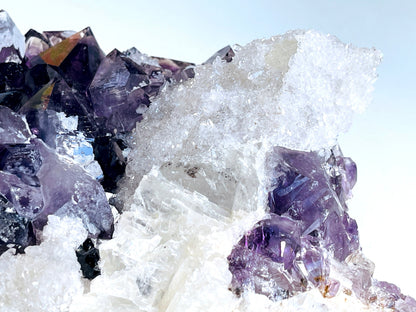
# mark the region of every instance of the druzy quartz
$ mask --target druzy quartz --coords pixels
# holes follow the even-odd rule
[[[374,264],[364,257],[359,244],[357,224],[348,214],[347,202],[357,178],[357,167],[351,159],[343,156],[337,144],[337,136],[348,129],[353,114],[363,109],[371,99],[371,93],[381,55],[377,50],[356,48],[342,43],[334,37],[313,31],[294,31],[268,39],[254,41],[246,46],[226,46],[200,65],[159,57],[151,57],[132,48],[124,52],[115,49],[105,56],[89,27],[79,31],[28,31],[24,39],[5,11],[0,11],[0,225],[0,310],[15,311],[317,311],[416,311],[416,302],[394,285],[373,279]]]

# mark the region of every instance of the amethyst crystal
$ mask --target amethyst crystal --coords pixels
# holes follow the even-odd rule
[[[172,79],[176,81],[186,80],[195,76],[194,68],[195,64],[181,61],[164,58],[154,57],[158,62],[160,66],[165,70],[164,74],[168,80]]]
[[[113,217],[104,192],[100,184],[91,177],[79,166],[66,161],[58,157],[54,151],[46,146],[43,141],[34,138],[30,144],[22,146],[7,146],[2,154],[3,161],[1,176],[0,193],[10,201],[20,216],[27,218],[32,221],[35,231],[40,232],[47,221],[47,216],[51,214],[63,216],[67,215],[79,217],[83,220],[85,226],[92,236],[112,237]]]
[[[24,38],[20,32],[17,28],[12,20],[9,16],[4,10],[0,10],[0,63],[13,62],[20,63],[24,53],[25,47],[24,42]]]
[[[251,288],[272,298],[286,297],[310,287],[319,287],[326,296],[334,296],[339,288],[339,283],[328,278],[329,272],[328,255],[332,255],[335,259],[342,261],[353,252],[359,249],[358,233],[356,222],[347,215],[345,199],[356,178],[355,164],[349,159],[342,157],[336,149],[327,162],[315,152],[294,151],[279,147],[274,150],[273,160],[274,166],[272,184],[269,196],[270,218],[261,221],[239,241],[228,258],[230,270],[233,274],[232,289],[238,292],[247,288]]]
[[[104,192],[100,184],[91,177],[80,167],[58,158],[54,151],[48,148],[42,141],[34,140],[33,145],[40,153],[43,160],[43,166],[39,169],[38,177],[40,182],[44,200],[44,206],[42,212],[34,221],[34,227],[41,230],[46,223],[48,215],[52,214],[64,216],[68,215],[80,217],[83,221],[90,234],[94,236],[111,237],[113,226],[113,217]],[[63,180],[58,177],[65,177]]]
[[[92,102],[95,116],[99,121],[103,120],[104,128],[111,131],[120,132],[131,131],[135,126],[136,122],[141,120],[142,113],[146,110],[150,103],[149,97],[155,95],[164,82],[164,78],[161,72],[161,68],[149,65],[140,65],[125,56],[117,50],[112,50],[101,63],[96,74],[89,87]]]
[[[104,55],[97,43],[93,34],[90,28],[85,28],[85,29],[69,37],[41,53],[39,55],[45,63],[51,66],[66,80],[69,85],[79,91],[85,91],[92,80]]]
[[[25,121],[21,116],[15,113],[9,108],[4,106],[0,106],[0,144],[21,144],[28,143],[30,136],[30,134],[27,123]]]
[[[216,59],[218,57],[222,60],[226,61],[227,62],[231,62],[235,54],[233,50],[230,46],[226,46],[218,51],[202,64],[212,64]]]

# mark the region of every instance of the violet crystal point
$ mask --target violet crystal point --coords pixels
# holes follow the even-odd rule
[[[156,86],[156,89],[163,85],[164,79],[160,68],[149,65],[140,65],[125,56],[117,50],[113,50],[103,60],[100,65],[96,74],[89,87],[92,102],[95,116],[100,120],[103,120],[103,125],[106,130],[110,132],[123,132],[130,131],[134,128],[136,123],[142,119],[142,113],[146,110],[150,103],[149,97],[153,95],[153,89],[152,82],[150,78],[154,76],[159,76],[161,80]]]
[[[227,62],[231,62],[235,54],[234,50],[230,47],[232,46],[227,46],[218,51],[202,64],[211,64],[218,58]]]
[[[69,85],[79,91],[85,91],[92,80],[104,55],[97,43],[90,28],[87,28],[74,34],[58,43],[47,50],[42,52],[39,54],[43,61],[57,70],[65,79]]]
[[[15,25],[13,21],[5,11],[0,9],[0,63],[6,63],[11,62],[20,63],[25,51],[24,37],[23,36]]]
[[[28,125],[24,119],[19,115],[15,113],[9,108],[4,106],[0,106],[0,145],[11,144],[23,144],[29,142],[30,134],[29,130]]]

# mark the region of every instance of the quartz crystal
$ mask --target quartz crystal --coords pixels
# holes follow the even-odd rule
[[[16,63],[20,63],[23,56],[25,52],[25,45],[24,38],[12,20],[9,16],[4,10],[0,10],[0,63],[12,62]]]
[[[124,52],[115,49],[105,56],[89,27],[79,31],[28,31],[24,39],[6,12],[0,11],[0,243],[0,311],[171,311],[416,311],[416,300],[401,293],[397,286],[373,278],[374,264],[363,255],[359,243],[357,222],[349,215],[347,203],[357,178],[357,167],[350,158],[344,157],[337,143],[338,136],[349,128],[353,114],[363,110],[370,101],[381,53],[374,49],[359,48],[341,43],[337,38],[314,31],[292,31],[280,36],[254,41],[244,46],[233,45],[222,48],[201,65],[143,54],[134,47]]]

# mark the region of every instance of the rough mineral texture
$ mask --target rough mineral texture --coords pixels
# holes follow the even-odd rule
[[[336,138],[348,129],[354,112],[363,110],[369,101],[381,56],[380,51],[345,45],[334,37],[313,31],[294,31],[265,40],[257,40],[245,46],[227,46],[217,52],[202,65],[146,55],[133,48],[123,52],[115,49],[107,55],[101,50],[90,28],[79,31],[28,31],[24,39],[4,10],[0,13],[0,311],[98,311],[338,311],[416,311],[416,301],[402,293],[396,285],[373,279],[374,265],[360,250],[357,222],[349,215],[347,204],[357,177],[357,167],[351,159],[342,155]]]

